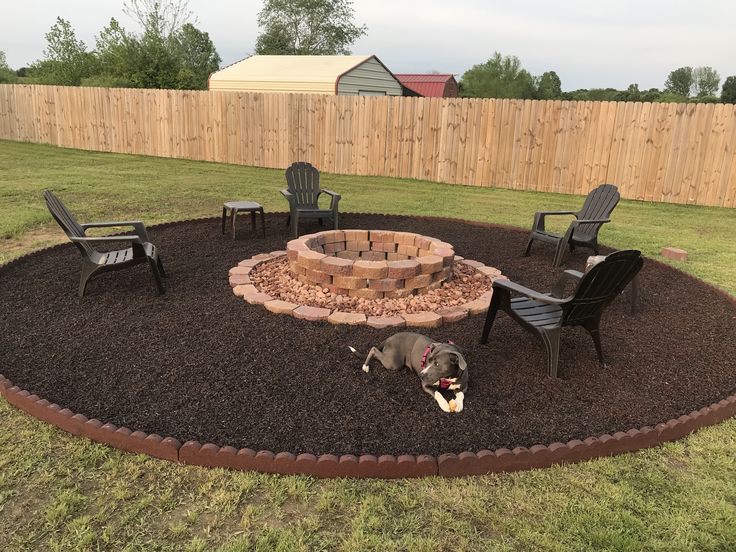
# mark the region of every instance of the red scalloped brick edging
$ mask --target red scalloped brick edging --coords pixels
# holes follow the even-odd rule
[[[256,451],[193,441],[182,444],[177,439],[132,430],[86,417],[21,389],[0,374],[0,393],[10,404],[34,417],[75,435],[80,435],[125,451],[146,454],[154,457],[191,465],[258,471],[279,474],[302,474],[325,478],[347,477],[366,478],[415,478],[436,475],[447,477],[466,476],[544,468],[560,464],[568,464],[636,451],[683,438],[697,429],[716,424],[736,415],[736,394],[703,408],[656,425],[579,440],[518,448],[443,454],[436,458],[430,455],[381,455],[314,455],[305,453],[297,455],[287,452]],[[736,298],[708,283],[672,267],[663,265],[715,291],[736,305]],[[2,266],[2,270],[28,257],[66,244],[60,244],[18,257]],[[192,222],[192,220],[156,225],[160,227]],[[495,225],[467,221],[477,226],[490,227]]]
[[[437,475],[447,477],[466,476],[544,468],[560,464],[568,464],[631,452],[680,439],[700,428],[718,423],[736,414],[736,394],[704,408],[654,426],[579,440],[518,448],[443,454],[436,458],[430,455],[360,455],[316,455],[305,453],[297,455],[287,452],[256,451],[193,441],[182,444],[175,438],[146,433],[87,418],[12,385],[8,379],[0,375],[0,394],[11,404],[23,411],[74,435],[80,435],[125,451],[145,454],[158,458],[191,465],[256,471],[277,474],[299,474],[327,478],[345,477],[366,478],[416,478]]]

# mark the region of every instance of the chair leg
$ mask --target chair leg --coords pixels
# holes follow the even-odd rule
[[[338,223],[338,213],[336,210],[333,214],[333,229],[336,230],[339,228]]]
[[[165,288],[163,284],[161,274],[158,267],[158,259],[154,259],[153,257],[148,257],[149,265],[152,271],[159,294],[162,295],[165,293]]]
[[[544,330],[540,333],[547,352],[547,356],[548,376],[553,378],[557,377],[558,364],[559,358],[560,328],[553,328],[555,329]]]
[[[594,321],[589,323],[583,326],[590,334],[594,343],[599,362],[605,369],[606,364],[602,349],[602,346],[600,338],[599,325],[599,320]]]
[[[87,284],[95,272],[95,266],[90,267],[88,264],[83,264],[81,273],[80,278],[80,282],[78,290],[78,296],[81,298],[85,296]]]
[[[256,213],[255,211],[251,211],[250,213],[251,221],[251,229],[253,233],[255,232],[256,228]]]
[[[160,273],[163,278],[167,278],[168,276],[164,269],[163,264],[160,258],[160,257],[157,256],[156,261],[158,269]]]
[[[481,337],[481,344],[486,344],[491,330],[501,303],[502,297],[501,298],[502,293],[497,289],[495,289],[487,313]]]
[[[565,250],[566,250],[564,241],[560,241],[557,245],[553,262],[553,266],[556,267],[560,266],[565,255]]]
[[[265,238],[265,220],[264,211],[262,207],[260,210],[260,215],[262,230],[262,237]]]
[[[523,256],[525,256],[523,257],[529,256],[532,246],[534,239],[534,233],[530,234]]]
[[[292,237],[297,239],[298,235],[298,227],[299,217],[298,212],[293,215],[291,222]]]
[[[222,233],[224,236],[225,232],[225,228],[226,214],[226,209],[227,208],[223,207],[222,214],[222,218],[221,222],[222,226]]]

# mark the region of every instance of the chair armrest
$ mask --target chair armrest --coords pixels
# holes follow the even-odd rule
[[[549,215],[575,215],[578,213],[575,211],[540,211],[535,213],[534,219],[533,230],[541,231],[545,231],[545,217]]]
[[[325,189],[323,188],[321,191],[331,196],[331,200],[330,209],[334,210],[335,209],[336,209],[341,198],[341,195],[331,190]]]
[[[293,203],[292,202],[294,198],[293,194],[286,189],[281,189],[280,192],[289,203]]]
[[[499,288],[522,295],[528,298],[549,304],[553,304],[558,305],[566,302],[566,300],[543,294],[509,280],[502,279],[493,281],[493,288]]]
[[[583,273],[575,270],[565,270],[552,288],[551,293],[553,297],[562,299],[564,297],[567,284],[572,281],[579,282],[584,275]]]
[[[607,223],[611,221],[611,219],[579,219],[571,222],[571,225],[578,226],[578,225],[589,224],[600,224]]]
[[[133,227],[136,233],[142,240],[146,242],[150,241],[146,230],[145,225],[142,221],[112,221],[110,222],[99,222],[85,223],[80,225],[85,231],[89,228],[101,228],[112,227],[129,226]]]
[[[122,235],[118,236],[110,236],[88,237],[70,237],[71,242],[87,242],[94,243],[117,242],[129,241],[134,242],[140,244],[144,243],[140,236],[136,235]]]

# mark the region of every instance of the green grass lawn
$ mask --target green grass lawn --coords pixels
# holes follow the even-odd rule
[[[378,550],[566,550],[736,550],[736,419],[701,431],[684,440],[639,453],[540,471],[452,480],[433,478],[415,481],[319,480],[187,467],[117,451],[65,433],[28,417],[0,400],[0,550],[285,550]],[[278,190],[284,185],[283,171],[198,162],[88,152],[0,141],[0,262],[65,238],[47,213],[40,193],[51,187],[82,220],[140,218],[150,223],[220,214],[222,200],[242,198],[261,202],[267,212],[286,209]],[[579,208],[582,198],[562,195],[454,186],[410,180],[323,175],[323,184],[344,194],[340,210],[449,216],[528,227],[534,210]],[[602,229],[601,240],[610,246],[638,248],[654,258],[667,244],[687,249],[691,259],[677,266],[736,294],[736,246],[729,230],[736,225],[736,210],[623,201],[614,213],[614,221]]]

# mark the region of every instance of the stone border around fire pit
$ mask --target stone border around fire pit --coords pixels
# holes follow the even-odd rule
[[[326,321],[333,324],[366,325],[379,329],[390,327],[416,327],[433,328],[461,320],[470,315],[485,313],[489,307],[492,294],[491,289],[476,299],[455,307],[449,307],[433,311],[424,311],[388,317],[368,316],[364,314],[323,308],[281,300],[259,290],[250,280],[250,272],[261,263],[287,255],[287,251],[274,251],[269,253],[259,254],[243,261],[229,270],[229,283],[235,295],[242,298],[250,304],[262,305],[271,312],[278,314],[286,314],[296,318],[311,321]],[[505,278],[498,269],[486,266],[481,262],[467,259],[453,254],[454,260],[460,262],[493,279]]]

